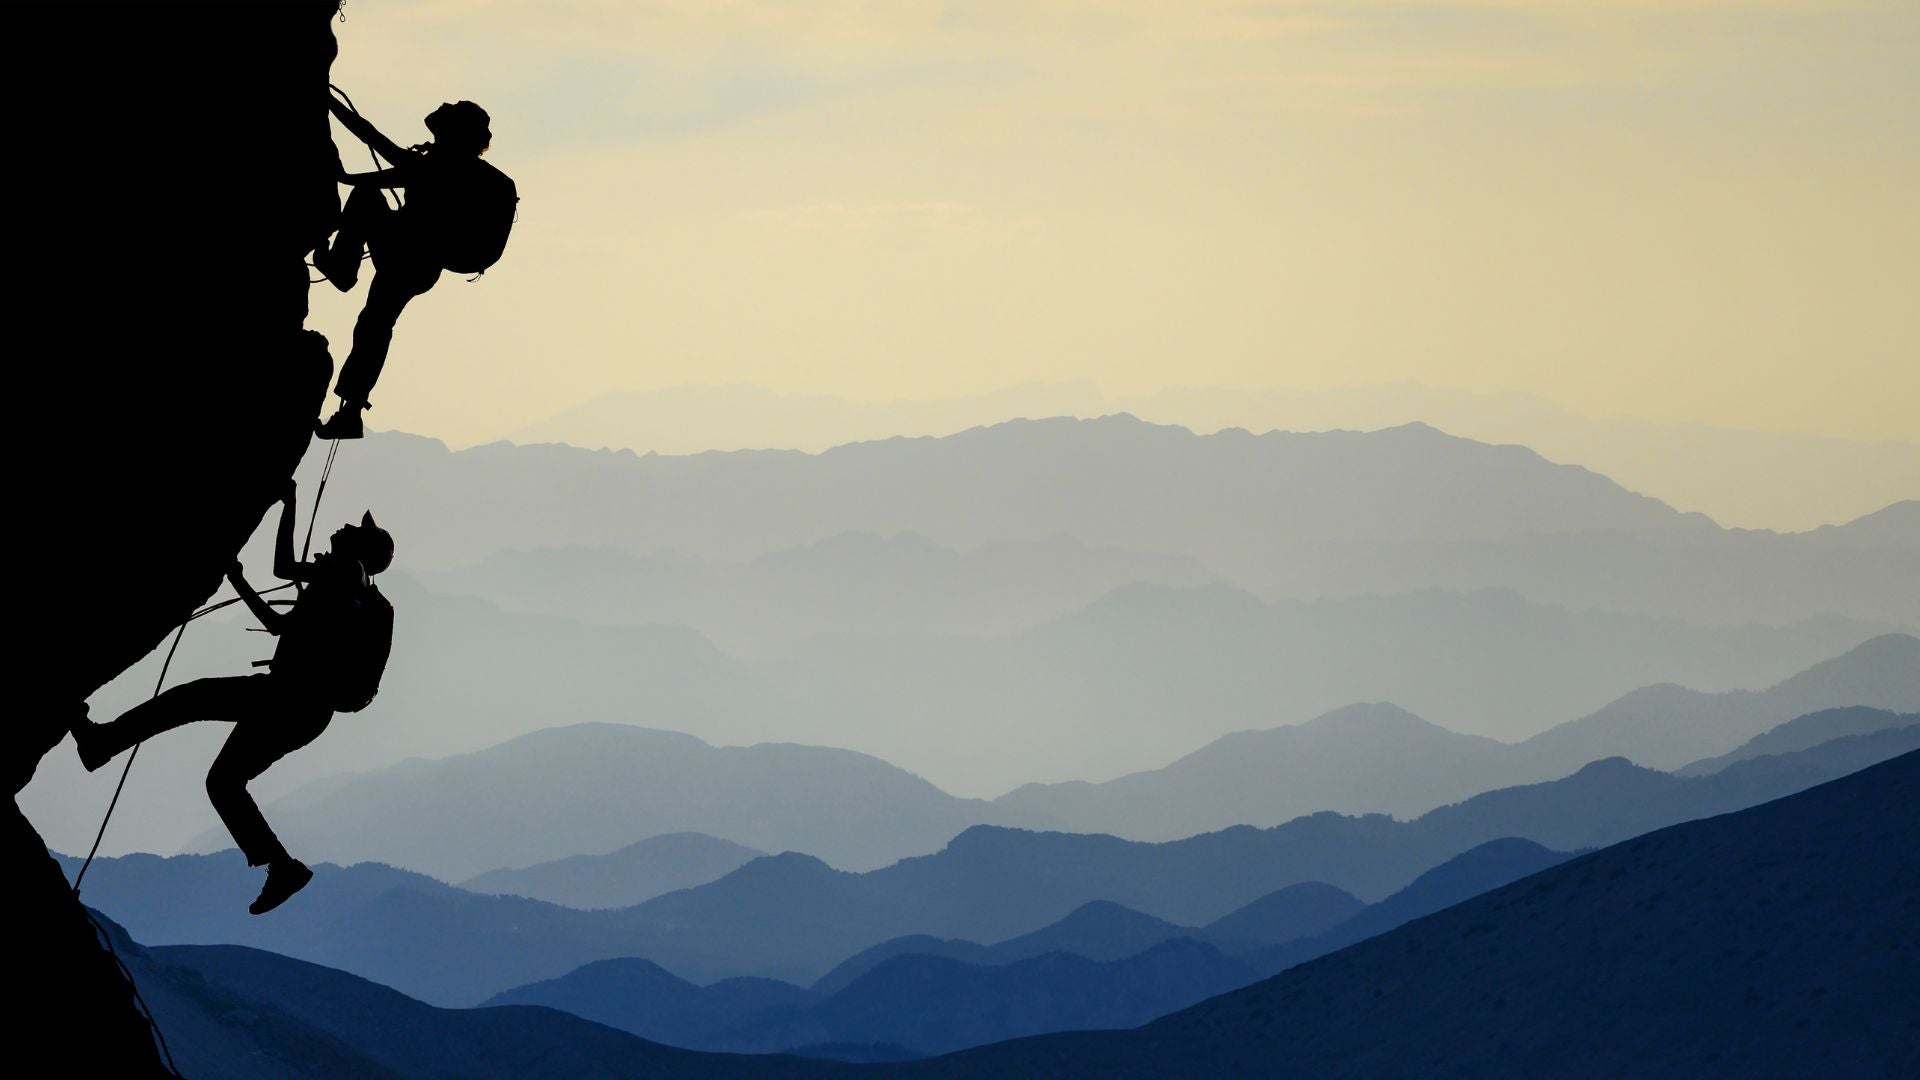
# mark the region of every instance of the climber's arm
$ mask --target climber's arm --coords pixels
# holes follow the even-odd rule
[[[369,122],[349,108],[337,98],[329,95],[329,107],[332,114],[350,132],[390,162],[398,163],[410,159],[413,153],[404,149],[381,133]]]
[[[295,520],[296,486],[291,477],[287,482],[282,501],[282,508],[277,527],[274,554],[274,574],[281,579],[295,581],[311,581],[313,576],[313,565],[296,560],[293,550],[293,536]]]
[[[409,173],[407,169],[395,168],[356,174],[343,173],[339,178],[339,182],[350,186],[361,187],[400,188],[407,186]]]
[[[249,610],[269,633],[277,635],[283,629],[287,616],[274,610],[250,585],[244,578],[241,564],[236,560],[228,567],[228,580]]]

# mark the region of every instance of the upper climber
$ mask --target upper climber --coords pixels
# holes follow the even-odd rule
[[[303,562],[295,559],[292,548],[294,487],[288,480],[276,538],[274,573],[305,586],[290,611],[277,613],[247,582],[237,561],[229,569],[229,581],[250,610],[279,641],[268,674],[200,679],[173,687],[104,725],[81,719],[71,730],[80,758],[88,771],[99,769],[121,751],[165,731],[199,720],[227,721],[235,725],[208,772],[206,787],[210,800],[250,865],[267,867],[267,881],[249,911],[263,915],[310,882],[312,870],[287,852],[245,787],[277,760],[317,739],[337,712],[356,712],[372,701],[389,655],[394,609],[370,579],[392,564],[393,540],[369,515],[334,532],[330,551]]]
[[[340,175],[340,181],[353,187],[331,245],[314,251],[314,265],[343,293],[355,285],[363,252],[370,252],[375,272],[334,391],[342,401],[334,416],[316,428],[322,438],[357,438],[363,435],[362,413],[386,359],[395,323],[410,300],[432,288],[443,269],[464,273],[481,273],[499,259],[512,224],[518,194],[512,181],[480,158],[491,144],[490,117],[473,101],[444,103],[424,118],[434,141],[408,149],[395,144],[338,97],[329,97],[330,109],[343,125],[394,167],[366,173]],[[389,207],[382,189],[405,189],[405,202],[399,210]]]

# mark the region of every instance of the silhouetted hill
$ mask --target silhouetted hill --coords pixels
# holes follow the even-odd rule
[[[1549,850],[1529,840],[1505,838],[1479,845],[1422,874],[1403,889],[1319,933],[1288,940],[1245,957],[1247,964],[1263,973],[1273,973],[1389,931],[1404,924],[1566,861],[1573,855]]]
[[[1105,832],[1136,839],[1167,840],[1242,823],[1265,826],[1319,810],[1410,816],[1502,785],[1518,772],[1511,746],[1482,737],[1460,734],[1429,723],[1391,704],[1342,707],[1305,724],[1227,735],[1165,767],[1097,784],[1082,782],[1024,786],[994,801],[1026,824],[1074,831]]]
[[[165,859],[146,856],[96,860],[87,882],[89,901],[151,943],[242,943],[351,971],[436,1004],[472,1004],[513,986],[556,977],[594,960],[640,956],[695,984],[748,974],[807,984],[862,949],[908,935],[997,942],[1049,926],[1090,901],[1105,900],[1178,926],[1204,926],[1276,890],[1306,881],[1328,882],[1365,899],[1394,893],[1425,871],[1489,840],[1518,836],[1560,851],[1605,845],[1667,824],[1741,808],[1810,786],[1910,748],[1920,741],[1920,726],[1843,739],[1811,750],[1744,761],[1705,778],[1678,778],[1617,761],[1600,762],[1558,781],[1484,794],[1409,822],[1321,813],[1269,829],[1239,828],[1151,845],[1108,837],[974,827],[937,852],[862,874],[840,872],[811,857],[789,853],[754,860],[714,882],[616,911],[580,911],[516,897],[476,895],[389,867],[323,868],[302,895],[269,919],[251,918],[242,907],[258,883],[235,853]]]
[[[1882,709],[1852,707],[1824,710],[1796,718],[1756,736],[1729,753],[1697,761],[1674,771],[1676,775],[1688,776],[1708,775],[1737,762],[1770,755],[1798,752],[1841,738],[1920,724],[1920,713],[1897,713]]]
[[[907,1076],[1163,1077],[1168,1076],[1898,1076],[1920,1055],[1920,1029],[1911,1006],[1920,971],[1912,911],[1920,890],[1920,754],[1910,753],[1849,777],[1739,813],[1679,825],[1574,860],[1270,979],[1129,1032],[1063,1034],[996,1045],[900,1069]]]
[[[1577,467],[1553,465],[1521,447],[1480,445],[1417,423],[1375,432],[1268,433],[1224,432],[1206,437],[1121,414],[1095,419],[1015,420],[937,438],[897,438],[843,445],[818,453],[747,451],[672,456],[494,444],[453,453],[431,440],[389,435],[368,439],[362,465],[340,483],[348,502],[385,487],[378,504],[412,508],[394,527],[412,537],[420,566],[455,566],[503,549],[563,546],[596,532],[626,551],[675,550],[741,558],[852,530],[888,535],[913,531],[950,546],[1068,534],[1089,543],[1272,566],[1253,546],[1261,541],[1297,551],[1305,539],[1394,536],[1413,523],[1428,542],[1602,530],[1708,536],[1715,528]],[[490,500],[464,498],[476,486],[494,492]]]
[[[1123,959],[1170,940],[1200,936],[1198,932],[1104,901],[1091,901],[1050,926],[990,945],[955,939],[939,939],[924,935],[910,935],[874,945],[844,960],[811,986],[817,994],[831,996],[892,957],[908,955],[936,956],[975,965],[1002,965],[1059,951],[1098,961]]]
[[[888,959],[833,996],[803,1011],[753,1019],[715,1037],[716,1045],[751,1053],[818,1042],[885,1042],[923,1053],[936,1053],[1049,1031],[1132,1027],[1164,1013],[1246,983],[1252,976],[1250,969],[1207,945],[1184,938],[1168,941],[1124,959],[1101,962],[1059,951],[1003,965],[975,965],[940,957],[909,954]]]
[[[1207,936],[1216,943],[1243,942],[1253,945],[1273,945],[1317,934],[1353,917],[1366,906],[1359,899],[1336,887],[1317,882],[1307,882],[1278,890],[1214,921],[1206,927]]]
[[[1920,623],[1920,603],[1884,587],[1910,565],[1912,546],[1864,545],[1843,550],[1795,535],[1730,531],[1630,492],[1586,469],[1550,463],[1523,447],[1472,443],[1418,423],[1372,432],[1195,434],[1122,416],[1014,421],[937,438],[893,439],[840,446],[822,453],[746,451],[676,457],[497,443],[454,453],[429,440],[391,434],[367,440],[356,469],[338,481],[345,502],[396,507],[393,528],[409,537],[413,566],[444,569],[475,563],[497,551],[590,544],[633,552],[678,551],[706,558],[742,560],[853,530],[883,536],[914,532],[953,549],[1066,534],[1092,546],[1190,556],[1231,582],[1274,596],[1309,597],[1506,586],[1543,602],[1678,616],[1707,622],[1786,621],[1831,613],[1910,626]]]
[[[1286,887],[1243,907],[1203,928],[1181,926],[1105,901],[1089,902],[1050,926],[991,945],[919,934],[904,936],[867,948],[844,960],[811,986],[816,994],[830,996],[848,987],[858,978],[894,957],[912,955],[940,957],[978,966],[1002,965],[1058,951],[1097,961],[1126,959],[1159,944],[1183,938],[1203,941],[1231,954],[1253,951],[1258,946],[1309,936],[1341,923],[1365,907],[1356,897],[1332,886],[1311,882]]]
[[[939,400],[852,401],[828,396],[775,393],[753,385],[697,385],[604,395],[504,437],[515,443],[557,442],[579,447],[682,454],[713,450],[780,448],[817,452],[844,443],[898,436],[943,435],[1016,417],[1092,417],[1125,411],[1151,422],[1179,424],[1201,433],[1236,427],[1252,431],[1375,430],[1417,420],[1480,442],[1524,444],[1550,460],[1579,464],[1675,506],[1702,511],[1726,526],[1801,530],[1848,519],[1920,489],[1920,443],[1850,441],[1829,437],[1582,416],[1543,398],[1518,392],[1478,393],[1405,383],[1308,391],[1169,387],[1138,399],[1106,395],[1092,382],[1012,386],[989,394]]]
[[[1162,768],[1096,784],[1083,782],[1022,786],[995,801],[1022,824],[1151,840],[1171,839],[1241,823],[1264,825],[1323,809],[1346,813],[1383,812],[1406,818],[1496,787],[1566,775],[1587,762],[1617,755],[1664,770],[1734,748],[1752,734],[1812,711],[1855,704],[1910,710],[1920,709],[1920,639],[1885,634],[1763,690],[1707,694],[1667,685],[1636,690],[1592,714],[1515,745],[1446,730],[1388,704],[1341,708],[1304,724],[1228,735]],[[1821,740],[1809,738],[1794,747],[1801,750]]]
[[[1655,768],[1674,769],[1708,756],[1724,753],[1767,730],[1796,717],[1834,707],[1856,705],[1900,711],[1920,711],[1920,639],[1904,634],[1882,635],[1760,692],[1736,691],[1709,696],[1675,686],[1653,686],[1626,696],[1592,715],[1549,730],[1522,743],[1520,750],[1550,771],[1620,753]]]
[[[711,881],[766,853],[698,833],[684,832],[656,836],[603,855],[574,856],[522,868],[489,871],[460,883],[462,888],[475,892],[524,896],[575,908],[614,908],[630,906],[661,894]]]
[[[589,851],[615,849],[636,837],[687,830],[767,851],[803,850],[847,868],[868,869],[935,849],[967,826],[1011,817],[985,802],[953,798],[919,778],[866,755],[828,748],[775,744],[717,748],[685,734],[611,724],[588,724],[539,731],[478,753],[405,764],[287,796],[268,808],[286,844],[307,857],[339,861],[372,859],[459,881],[503,865],[535,862],[564,845]],[[228,844],[223,832],[211,832],[197,843],[202,851]]]
[[[353,975],[256,949],[231,946],[139,947],[122,935],[118,947],[168,1040],[183,1074],[198,1080],[275,1080],[282,1077],[549,1078],[644,1076],[735,1078],[841,1076],[838,1066],[790,1058],[703,1054],[658,1045],[560,1011],[541,1008],[439,1009]]]
[[[652,1040],[682,1047],[701,1047],[710,1044],[717,1032],[767,1010],[805,1008],[820,996],[790,984],[767,979],[733,978],[702,987],[678,978],[642,958],[623,958],[593,962],[557,978],[510,989],[487,1000],[485,1006],[538,1005],[557,1009]]]
[[[1824,525],[1805,534],[1810,540],[1850,548],[1902,548],[1911,550],[1920,545],[1920,499],[1903,499],[1839,525]]]
[[[606,720],[687,732],[712,743],[736,746],[769,740],[857,748],[952,790],[999,795],[1027,780],[1110,776],[1159,767],[1230,731],[1306,719],[1355,702],[1389,700],[1445,727],[1523,734],[1592,710],[1645,683],[1676,679],[1703,689],[1772,684],[1874,636],[1873,628],[1843,622],[1705,630],[1653,619],[1547,609],[1505,593],[1439,594],[1267,606],[1232,588],[1128,588],[1069,618],[1003,638],[844,635],[752,662],[728,656],[685,627],[602,627],[503,611],[481,600],[437,594],[397,576],[383,587],[404,615],[381,697],[255,782],[263,805],[312,780],[489,748],[533,730]],[[107,842],[138,850],[176,851],[216,825],[201,791],[172,777],[204,771],[223,735],[217,725],[194,725],[148,744],[126,795],[146,812],[112,831]],[[55,848],[89,845],[115,777],[83,772],[71,754],[51,755],[21,803]],[[235,674],[261,656],[261,638],[238,623],[196,625],[183,644],[170,678]],[[493,853],[447,871],[457,876],[616,848],[651,835],[637,826],[584,844],[556,835],[548,847]],[[95,715],[110,716],[150,693],[158,657],[94,698]],[[335,829],[320,854],[341,861],[401,858],[392,847],[357,847],[360,834]],[[758,841],[689,820],[660,823],[653,831],[692,829],[768,850],[800,845]],[[1366,802],[1285,804],[1284,798],[1259,825],[1318,809],[1373,810]],[[289,804],[269,817],[327,832],[330,824]],[[1025,818],[1030,826],[1107,829],[1096,820]],[[1250,820],[1219,815],[1184,822],[1186,833]],[[1585,763],[1571,761],[1500,781],[1546,778]],[[1877,703],[1841,694],[1814,707]],[[449,847],[485,846],[464,827]],[[501,779],[515,789],[546,782],[528,775]],[[427,828],[445,815],[411,816],[410,827]],[[1012,823],[1016,818],[986,812],[973,821]]]
[[[438,591],[480,596],[513,610],[605,624],[664,623],[690,626],[731,652],[762,654],[819,633],[1004,635],[1081,609],[1117,588],[1138,582],[1195,586],[1215,577],[1192,558],[1090,547],[1066,536],[989,543],[966,551],[954,550],[913,534],[886,536],[851,531],[743,561],[714,560],[670,552],[634,554],[612,549],[565,548],[497,552],[476,564],[422,575]]]

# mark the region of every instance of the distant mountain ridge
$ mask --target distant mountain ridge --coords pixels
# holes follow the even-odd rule
[[[1316,391],[1257,391],[1174,386],[1144,397],[1113,397],[1089,381],[1012,386],[991,393],[937,400],[869,402],[818,395],[776,393],[754,385],[684,385],[643,392],[603,395],[504,436],[507,441],[680,454],[755,448],[780,448],[816,452],[841,444],[900,436],[940,436],[1017,417],[1092,417],[1119,412],[1204,433],[1232,427],[1255,431],[1377,430],[1417,420],[1480,442],[1524,444],[1551,460],[1582,465],[1676,506],[1700,510],[1731,527],[1797,530],[1852,518],[1920,489],[1920,442],[1860,442],[1816,436],[1581,416],[1538,396],[1514,392],[1483,394],[1407,383]]]
[[[1843,737],[1868,735],[1878,732],[1920,724],[1920,712],[1900,713],[1858,706],[1824,710],[1799,717],[1754,737],[1728,753],[1694,762],[1673,772],[1682,776],[1708,775],[1738,762],[1765,756],[1794,753]]]
[[[1920,1055],[1920,1029],[1908,1021],[1920,956],[1913,944],[1913,901],[1920,884],[1920,755],[1911,752],[1844,778],[1737,813],[1678,825],[1576,859],[1277,976],[1128,1032],[1060,1034],[985,1047],[898,1069],[913,1078],[1039,1075],[1057,1077],[1469,1075],[1490,1077],[1656,1075],[1897,1076]]]
[[[1903,712],[1920,711],[1920,637],[1890,633],[1865,642],[1841,656],[1816,665],[1764,691],[1735,691],[1709,696],[1679,687],[1649,687],[1619,700],[1593,715],[1550,729],[1520,745],[1522,750],[1557,765],[1589,760],[1633,746],[1641,763],[1663,769],[1676,769],[1700,758],[1723,752],[1792,718],[1836,706],[1860,705]]]
[[[578,855],[520,868],[491,870],[459,883],[462,888],[478,893],[518,895],[566,906],[587,909],[628,907],[664,893],[713,881],[765,852],[697,833],[683,832],[654,836],[600,856]]]
[[[928,782],[870,756],[831,748],[769,743],[743,747],[713,747],[690,735],[617,724],[587,724],[534,732],[486,750],[432,762],[413,762],[289,796],[273,805],[284,842],[320,860],[387,862],[455,882],[551,856],[558,841],[596,852],[623,847],[634,837],[692,830],[759,851],[805,850],[848,869],[869,869],[936,848],[967,826],[1009,818],[990,804],[949,796]],[[199,850],[217,850],[230,842],[221,830],[200,839]],[[444,815],[447,805],[466,808],[457,820]],[[523,880],[525,872],[489,881]]]
[[[1179,926],[1205,925],[1285,886],[1319,880],[1367,899],[1390,894],[1429,869],[1489,840],[1518,836],[1558,851],[1600,846],[1678,821],[1735,810],[1807,787],[1920,746],[1920,727],[1843,738],[1806,751],[1742,761],[1708,777],[1676,778],[1615,759],[1553,782],[1486,793],[1409,822],[1321,813],[1263,831],[1244,826],[1163,844],[979,826],[958,835],[940,851],[858,875],[835,870],[816,859],[791,853],[757,859],[716,881],[615,911],[580,911],[513,897],[480,896],[388,867],[324,868],[300,897],[269,920],[246,917],[241,903],[258,885],[237,855],[97,859],[87,879],[88,899],[145,941],[247,944],[342,968],[435,1003],[470,1004],[509,987],[558,976],[596,959],[641,955],[683,979],[703,983],[746,974],[806,984],[861,949],[910,934],[996,942],[1047,926],[1092,900],[1106,900]]]
[[[1175,586],[1209,583],[1217,576],[1190,557],[1091,547],[1067,536],[990,543],[961,552],[912,533],[884,536],[852,530],[743,561],[721,561],[672,552],[636,554],[614,549],[573,547],[499,551],[474,564],[420,575],[435,590],[484,597],[512,610],[605,624],[666,623],[690,626],[729,652],[761,655],[822,634],[924,634],[1003,635],[1073,613],[1120,587],[1143,582]]]
[[[1620,756],[1664,771],[1731,749],[1795,716],[1841,706],[1920,711],[1920,638],[1885,634],[1764,690],[1707,694],[1667,685],[1638,690],[1586,717],[1513,745],[1456,733],[1387,704],[1349,706],[1304,724],[1228,735],[1157,770],[1129,775],[1102,784],[1074,783],[1023,786],[994,801],[1029,826],[1114,834],[1140,840],[1167,840],[1237,824],[1268,825],[1318,810],[1382,812],[1407,818],[1493,788],[1565,775],[1591,761]],[[1892,713],[1880,713],[1889,722],[1875,727],[1870,717],[1834,735],[1898,726]],[[1803,750],[1827,739],[1781,743],[1783,749]]]
[[[851,531],[887,536],[911,532],[956,549],[1065,534],[1091,546],[1186,555],[1262,596],[1306,598],[1504,585],[1542,602],[1679,616],[1705,622],[1786,621],[1828,613],[1907,626],[1920,625],[1920,605],[1887,586],[1911,580],[1915,539],[1904,534],[1839,550],[1825,539],[1723,530],[1577,466],[1555,465],[1523,447],[1473,443],[1416,423],[1377,431],[1249,434],[1235,428],[1203,436],[1121,415],[1092,419],[1016,420],[939,437],[846,444],[821,453],[744,451],[676,457],[498,443],[453,453],[429,440],[390,434],[367,439],[360,468],[335,480],[345,502],[390,507],[416,568],[447,569],[477,562],[500,550],[587,545],[642,553],[673,550],[724,560],[744,559]]]
[[[1247,949],[1255,937],[1278,932],[1280,942],[1326,942],[1336,927],[1356,941],[1565,859],[1526,841],[1500,840],[1473,849],[1424,874],[1408,888],[1369,908],[1333,887],[1312,883],[1282,890],[1203,929],[1180,927],[1102,900],[1086,904],[1052,926],[994,945],[916,937],[884,943],[848,959],[805,991],[787,984],[735,978],[698,988],[641,959],[620,959],[589,964],[562,977],[505,991],[487,1003],[553,1006],[670,1045],[737,1052],[776,1052],[821,1043],[894,1045],[924,1055],[1064,1028],[1122,1028],[1244,984],[1282,965],[1271,949]],[[1274,917],[1284,910],[1292,915],[1284,929]]]
[[[1910,942],[1910,896],[1920,885],[1920,752],[1742,813],[1679,825],[1554,867],[1243,990],[1231,992],[1133,1031],[1082,1031],[1004,1042],[888,1070],[909,1077],[1272,1075],[1318,1074],[1336,1067],[1366,1075],[1449,1073],[1492,1076],[1659,1074],[1899,1075],[1920,1051],[1920,1031],[1898,1021],[1920,969]],[[851,1070],[831,1063],[678,1052],[544,1009],[436,1010],[353,976],[256,950],[223,946],[142,948],[111,928],[163,1026],[176,1035],[188,1074],[218,1080],[302,1075],[547,1076],[654,1074],[689,1077],[846,1076]]]

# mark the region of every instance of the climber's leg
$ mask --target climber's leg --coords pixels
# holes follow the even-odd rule
[[[360,413],[370,406],[370,395],[386,361],[395,325],[409,302],[432,287],[440,272],[439,267],[390,259],[377,270],[370,285],[367,301],[355,324],[351,349],[334,388],[342,403],[335,415],[316,429],[323,438],[360,438],[364,431]]]
[[[79,756],[88,771],[97,770],[122,751],[153,736],[191,722],[206,720],[232,721],[247,714],[264,695],[268,675],[200,679],[176,686],[125,712],[117,719],[103,725],[82,719],[72,730]]]
[[[314,265],[341,291],[350,291],[357,282],[360,264],[368,246],[386,228],[388,219],[394,212],[389,206],[381,189],[368,187],[354,188],[348,198],[340,216],[339,228],[330,245],[324,245],[314,251]]]
[[[239,720],[214,761],[205,781],[210,801],[250,865],[259,866],[290,858],[245,786],[286,755],[312,742],[328,725],[332,716],[331,709],[281,693],[262,693],[255,700],[256,711]]]
[[[283,684],[269,684],[278,692],[263,696],[261,703],[265,710],[238,722],[209,771],[206,782],[208,797],[250,865],[268,867],[267,879],[249,911],[261,915],[278,906],[312,880],[312,870],[290,855],[271,828],[245,786],[283,756],[310,743],[327,727],[333,712],[328,708],[286,693]]]

